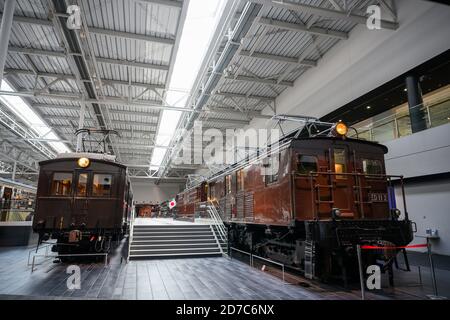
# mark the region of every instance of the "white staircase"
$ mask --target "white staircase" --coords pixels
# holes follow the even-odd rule
[[[162,258],[202,257],[221,256],[222,252],[214,233],[210,225],[190,224],[182,225],[134,225],[132,231],[131,242],[129,248],[129,259]]]

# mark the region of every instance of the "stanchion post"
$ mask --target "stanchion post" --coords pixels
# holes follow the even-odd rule
[[[432,278],[432,282],[434,294],[437,298],[438,295],[436,279],[434,267],[434,264],[432,256],[431,245],[430,239],[427,236],[427,248],[430,264],[430,269]]]
[[[365,287],[363,273],[362,263],[361,252],[361,248],[359,244],[357,246],[357,255],[358,259],[359,273],[361,289],[361,299],[364,300],[365,300]]]

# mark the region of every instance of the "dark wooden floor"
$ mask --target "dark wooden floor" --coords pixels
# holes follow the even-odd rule
[[[77,264],[81,267],[81,290],[68,290],[66,283],[68,276],[66,269],[69,264],[53,263],[53,259],[37,260],[40,264],[32,274],[27,262],[29,248],[18,247],[0,248],[0,299],[31,299],[36,298],[55,299],[197,299],[215,300],[220,299],[240,299],[245,300],[264,299],[336,299],[340,300],[359,299],[359,290],[347,290],[315,285],[306,288],[301,286],[283,283],[280,279],[250,267],[244,263],[226,258],[203,258],[136,261],[121,261],[125,240],[111,257],[107,266],[100,262],[89,262]],[[369,299],[407,299],[418,298],[399,291],[380,295],[368,294]]]

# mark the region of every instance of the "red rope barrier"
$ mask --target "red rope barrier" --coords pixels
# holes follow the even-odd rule
[[[415,244],[417,245],[401,246],[396,246],[398,247],[392,246],[394,247],[388,246],[375,246],[365,245],[361,246],[361,249],[395,249],[412,248],[420,248],[427,247],[427,244]]]

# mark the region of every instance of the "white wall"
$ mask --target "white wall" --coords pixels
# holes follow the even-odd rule
[[[426,229],[437,229],[440,237],[438,240],[432,240],[432,249],[434,253],[446,255],[450,255],[450,179],[441,179],[427,182],[415,182],[407,183],[405,187],[405,191],[407,206],[409,217],[412,221],[416,222],[418,231],[413,242],[415,244],[421,244],[426,242],[425,238],[417,237],[426,235]],[[400,210],[404,212],[403,206],[401,202],[401,193],[400,188],[396,188],[397,201],[397,205]],[[426,251],[421,249],[416,251]]]
[[[450,172],[450,123],[449,123],[394,140],[382,143],[388,147],[389,151],[385,156],[386,165],[386,169],[389,174],[396,175],[402,175],[406,178],[417,177],[434,174]]]
[[[428,1],[410,0],[398,0],[397,3],[399,26],[398,30],[368,30],[365,25],[357,25],[351,33],[348,40],[341,41],[319,61],[318,66],[309,70],[295,82],[294,87],[286,89],[276,100],[277,113],[281,114],[304,115],[321,117],[348,103],[450,48],[450,7]],[[257,128],[268,127],[271,122],[263,119],[254,119],[250,125]],[[268,107],[264,113],[271,114]]]
[[[450,123],[426,130],[404,137],[384,143],[389,150],[385,157],[387,174],[402,175],[406,178],[413,178],[446,173],[450,172]],[[426,235],[426,229],[438,229],[440,240],[433,240],[433,252],[450,256],[450,179],[434,176],[430,181],[406,180],[405,187],[406,200],[409,218],[417,224],[418,231],[415,235],[422,236]],[[404,212],[400,187],[396,187],[396,199],[399,209]],[[417,236],[413,243],[424,243],[425,239]]]
[[[133,190],[134,200],[138,202],[148,202],[159,203],[163,201],[168,200],[172,198],[183,189],[183,185],[178,184],[174,183],[162,183],[156,186],[153,182],[147,181],[132,181],[132,186]]]

